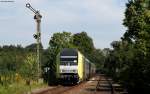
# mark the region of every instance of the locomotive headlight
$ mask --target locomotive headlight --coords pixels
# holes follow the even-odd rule
[[[66,71],[62,69],[61,72],[62,73]]]
[[[77,60],[72,61],[75,63],[77,63]]]
[[[72,70],[73,73],[77,73],[77,70]]]

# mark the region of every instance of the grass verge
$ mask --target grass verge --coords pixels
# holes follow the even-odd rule
[[[13,83],[13,84],[6,86],[4,86],[0,85],[0,94],[27,94],[27,92],[29,92],[35,89],[40,88],[46,87],[47,85],[42,83],[38,84],[40,83],[32,83],[31,86],[27,85],[26,85],[23,83]]]

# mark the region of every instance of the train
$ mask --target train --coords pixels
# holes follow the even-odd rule
[[[62,84],[62,83],[66,83],[66,82],[68,83],[77,84],[83,81],[87,80],[95,74],[96,70],[95,64],[89,61],[78,49],[69,48],[65,48],[60,51],[60,52],[57,56],[56,63],[57,68],[56,69],[58,81]]]

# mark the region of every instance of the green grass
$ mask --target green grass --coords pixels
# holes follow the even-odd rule
[[[13,83],[13,84],[6,86],[4,86],[0,85],[0,94],[27,94],[27,92],[30,92],[30,86],[26,85],[23,83]],[[43,83],[39,84],[32,84],[31,86],[31,90],[33,90],[37,88],[47,87],[46,86],[46,84],[41,84]]]

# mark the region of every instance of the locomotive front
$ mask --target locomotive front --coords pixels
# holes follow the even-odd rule
[[[78,77],[78,51],[75,49],[71,49],[65,48],[67,49],[63,49],[60,53],[60,63],[59,68],[60,78],[60,82],[64,82],[63,83],[65,82],[72,83],[77,83],[79,78]]]

